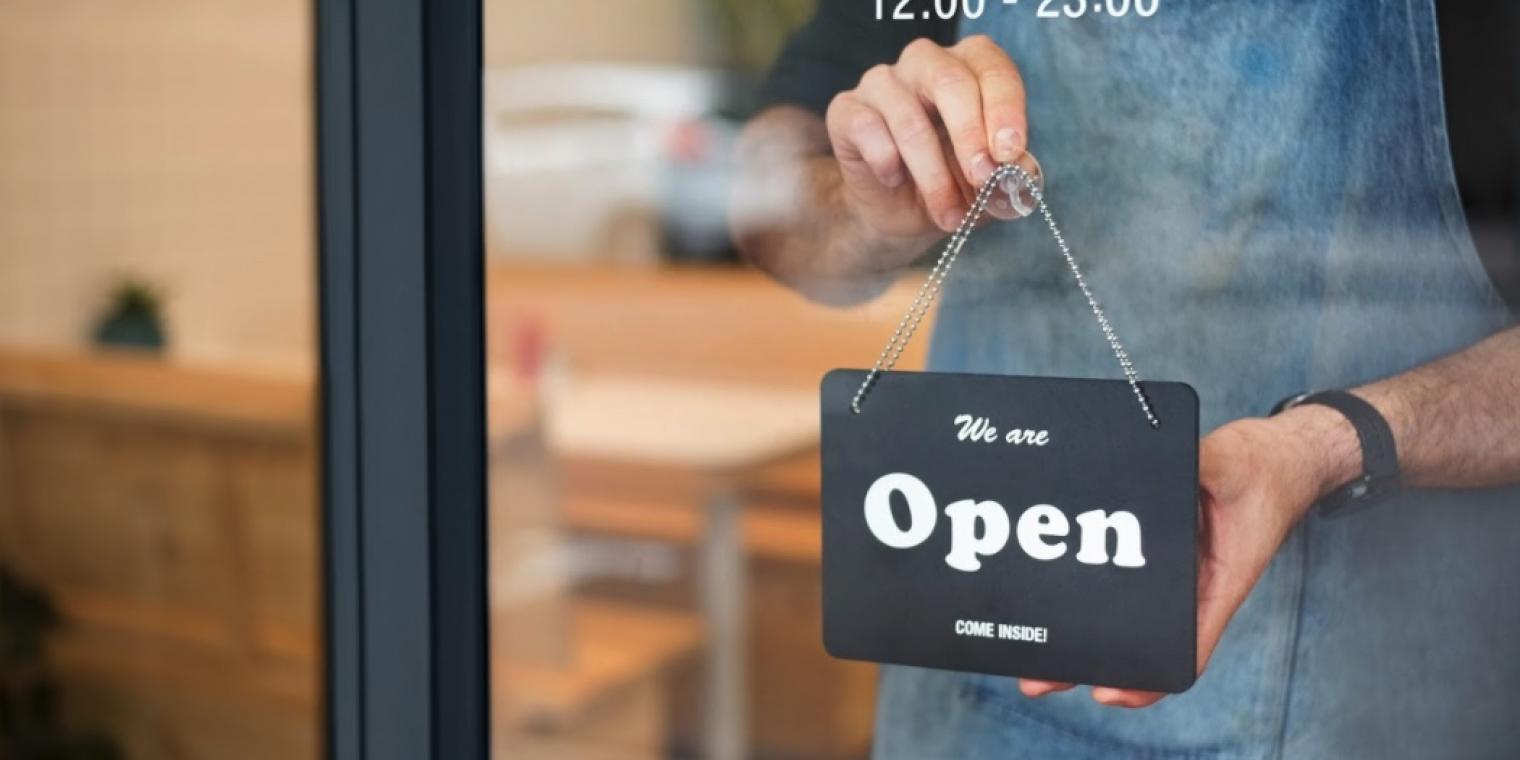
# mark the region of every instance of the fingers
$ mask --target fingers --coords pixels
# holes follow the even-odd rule
[[[1165,697],[1166,693],[1095,686],[1092,690],[1092,698],[1099,703],[1110,706],[1133,708],[1147,707]],[[1028,697],[1036,698],[1074,688],[1075,684],[1067,682],[1048,681],[1029,679],[1019,679],[1019,686],[1021,693]]]
[[[1075,684],[1067,682],[1048,681],[1031,679],[1019,679],[1019,686],[1021,693],[1028,697],[1035,698],[1074,688]]]
[[[916,185],[929,217],[944,231],[953,231],[959,224],[964,211],[960,189],[947,164],[939,139],[938,132],[918,96],[898,78],[892,67],[878,64],[864,75],[855,93],[862,102],[880,115],[892,137],[898,153]]]
[[[895,65],[879,65],[867,71],[856,88],[835,98],[825,118],[836,158],[848,181],[858,188],[864,182],[891,191],[903,188],[909,178],[928,219],[945,232],[956,230],[975,191],[993,174],[999,162],[1017,160],[1028,145],[1024,86],[1015,63],[991,39],[978,34],[947,49],[924,38],[908,45]],[[988,209],[995,217],[1016,217],[1006,199],[994,198]]]
[[[905,168],[886,123],[878,112],[869,107],[852,92],[846,92],[835,98],[828,108],[826,122],[835,156],[840,162],[842,171],[849,173],[866,174],[886,188],[894,189],[902,185],[906,179]]]
[[[1109,706],[1131,708],[1138,708],[1150,706],[1166,696],[1166,693],[1127,689],[1118,689],[1110,687],[1095,686],[1092,691],[1092,698],[1099,703]]]
[[[999,163],[1016,161],[1027,148],[1028,135],[1025,88],[1017,66],[1002,48],[985,35],[976,35],[966,38],[956,45],[953,51],[975,75],[980,93],[984,133],[989,141],[992,157]]]
[[[901,80],[910,88],[921,102],[930,104],[937,113],[952,147],[963,176],[973,186],[980,187],[997,167],[989,151],[981,88],[977,76],[964,60],[930,41],[922,39],[910,44],[905,50],[896,67]]]

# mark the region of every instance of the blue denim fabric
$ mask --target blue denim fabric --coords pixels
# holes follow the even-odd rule
[[[1144,377],[1188,381],[1201,393],[1203,429],[1263,411],[1291,391],[1344,386],[1395,373],[1470,344],[1508,325],[1509,316],[1476,258],[1456,192],[1446,139],[1433,8],[1428,0],[1333,2],[1162,0],[1154,18],[1035,19],[1033,4],[996,5],[962,31],[991,35],[1019,62],[1029,91],[1032,147],[1048,174],[1047,199]],[[1097,706],[1084,688],[1034,701],[1022,697],[1011,679],[895,667],[883,668],[875,751],[878,758],[1520,758],[1520,490],[1472,492],[1410,492],[1369,512],[1338,520],[1310,518],[1295,530],[1228,630],[1207,671],[1193,689],[1138,712]],[[940,370],[1117,378],[1117,367],[1041,222],[996,224],[975,234],[949,279],[929,362]]]

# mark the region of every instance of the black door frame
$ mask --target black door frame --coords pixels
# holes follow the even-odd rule
[[[481,12],[479,0],[318,0],[316,15],[321,312],[327,756],[341,760],[364,758],[484,758],[488,751],[488,624],[486,599],[485,430],[480,86]]]

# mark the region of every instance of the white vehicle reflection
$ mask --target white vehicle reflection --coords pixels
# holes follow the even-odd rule
[[[729,170],[727,157],[738,123],[718,115],[732,99],[736,83],[721,72],[683,67],[612,64],[557,64],[486,70],[484,84],[484,139],[488,247],[494,257],[546,257],[564,260],[617,259],[650,260],[664,255],[688,259],[721,258],[731,251],[724,220]]]

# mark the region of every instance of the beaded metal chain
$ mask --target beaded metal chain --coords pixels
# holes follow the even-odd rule
[[[1041,188],[1027,171],[1015,164],[1005,163],[999,166],[983,185],[955,232],[950,237],[905,314],[851,401],[851,410],[859,415],[864,399],[882,374],[893,369],[941,289],[944,281],[970,234],[983,215],[995,190],[1004,179],[1012,178],[1028,189],[1060,250],[1077,286],[1083,295],[1124,374],[1141,410],[1152,428],[1159,428],[1160,423],[1140,385],[1138,374],[1127,352],[1088,284],[1046,202]]]

